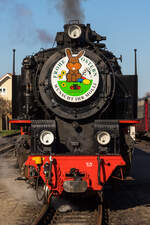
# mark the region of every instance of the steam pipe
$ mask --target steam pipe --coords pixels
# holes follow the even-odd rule
[[[16,49],[13,49],[13,75],[15,75],[15,53]]]
[[[138,49],[134,49],[135,57],[135,75],[137,75],[137,52],[136,54],[137,50]]]

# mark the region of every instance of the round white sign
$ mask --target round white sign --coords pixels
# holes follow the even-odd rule
[[[62,99],[68,102],[71,102],[76,103],[84,101],[91,97],[95,92],[98,86],[99,82],[99,73],[96,66],[95,66],[94,62],[84,55],[85,51],[83,50],[79,52],[79,53],[75,55],[74,53],[72,56],[72,53],[70,49],[66,49],[65,52],[66,52],[66,56],[59,60],[55,65],[52,71],[51,76],[51,83],[54,90],[57,95]]]

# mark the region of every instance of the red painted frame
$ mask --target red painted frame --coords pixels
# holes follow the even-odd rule
[[[60,196],[63,191],[63,185],[64,181],[71,180],[73,180],[73,178],[68,177],[65,175],[69,173],[71,168],[75,168],[85,175],[83,178],[87,183],[88,187],[88,190],[98,191],[102,191],[103,186],[107,181],[117,166],[121,167],[126,165],[125,161],[123,159],[120,155],[106,156],[67,156],[63,155],[64,156],[60,156],[29,156],[25,164],[27,166],[28,170],[28,177],[30,180],[30,166],[33,166],[40,175],[43,181],[51,192],[58,193]],[[47,178],[45,176],[44,170],[44,166],[46,163],[50,164],[50,157],[53,161],[52,162],[52,177],[51,184],[48,184]],[[100,179],[101,183],[99,183],[98,178],[98,157],[101,161],[99,175],[100,173]],[[42,164],[38,165],[36,164],[35,157],[41,157]]]
[[[33,122],[30,120],[10,120],[9,123],[16,124],[30,124]],[[119,123],[124,124],[136,124],[141,122],[138,120],[119,120],[118,119]]]
[[[122,124],[137,124],[141,122],[138,120],[119,120],[119,123]]]
[[[30,120],[10,120],[9,123],[14,124],[20,124],[21,128],[20,126],[20,131],[21,135],[24,135],[25,133],[23,130],[23,126],[25,125],[29,125],[33,122]],[[138,124],[141,122],[138,120],[119,120],[118,122],[121,124],[127,125],[132,124]]]
[[[29,124],[31,124],[31,120],[10,120],[9,123],[12,124],[19,124],[20,126],[20,134],[22,135],[26,134],[23,130],[23,126],[27,124],[31,125]]]
[[[31,120],[10,120],[9,123],[14,124],[31,124]]]

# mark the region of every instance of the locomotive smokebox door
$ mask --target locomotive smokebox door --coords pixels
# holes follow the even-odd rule
[[[100,113],[106,109],[109,105],[114,94],[114,76],[113,71],[110,65],[99,55],[97,55],[92,51],[85,49],[82,50],[78,49],[75,50],[70,48],[66,48],[59,51],[52,55],[45,63],[40,73],[39,80],[39,89],[41,97],[43,101],[52,112],[65,119],[78,120],[84,119],[93,115],[98,112]]]

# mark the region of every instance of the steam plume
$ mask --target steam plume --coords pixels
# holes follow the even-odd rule
[[[38,38],[41,42],[45,43],[49,43],[53,41],[52,37],[51,36],[46,30],[42,29],[38,29],[36,30],[38,37]]]
[[[12,15],[11,26],[10,30],[11,34],[10,37],[11,37],[15,40],[29,44],[33,44],[39,41],[44,44],[46,45],[53,41],[53,39],[52,35],[49,34],[46,29],[42,29],[36,26],[35,22],[34,21],[32,10],[24,4],[23,3],[19,3],[15,0],[14,1],[10,0],[0,0],[0,4],[1,8],[5,8],[6,9],[8,14],[11,15]],[[13,32],[12,30],[13,28]]]
[[[23,35],[25,35],[24,39],[28,36],[35,41],[35,39],[37,39],[42,43],[47,44],[51,42],[52,42],[53,38],[52,37],[47,31],[43,29],[37,28],[36,27],[33,20],[33,15],[32,11],[23,4],[16,4],[15,8],[17,20],[14,21],[18,21],[17,24],[19,29],[17,30],[23,30]],[[22,28],[24,29],[21,29]]]
[[[62,14],[66,23],[68,23],[70,19],[71,20],[80,20],[78,21],[83,22],[85,17],[84,14],[84,12],[81,6],[81,2],[85,1],[87,0],[56,0],[58,1],[56,5],[56,6]]]

